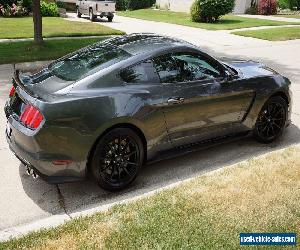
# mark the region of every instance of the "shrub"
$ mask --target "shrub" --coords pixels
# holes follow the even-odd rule
[[[59,16],[58,8],[56,4],[54,3],[47,3],[43,1],[41,1],[41,15],[44,16],[52,17]]]
[[[20,0],[18,3],[23,7],[29,12],[33,11],[32,10],[32,0]]]
[[[277,12],[277,4],[276,0],[259,0],[258,5],[258,13],[262,15],[269,15],[276,14]]]
[[[0,6],[2,6],[6,8],[6,6],[13,6],[11,5],[17,1],[14,0],[0,0]]]
[[[296,7],[298,11],[300,8],[300,0],[288,0],[288,5],[291,10],[294,10]]]
[[[151,0],[126,0],[128,1],[127,8],[127,9],[131,10],[135,10],[140,9],[152,7],[154,5],[155,1]]]
[[[277,4],[278,2],[278,7],[281,9],[288,9],[289,7],[289,0],[278,0]]]
[[[193,4],[191,8],[191,16],[193,21],[198,22],[216,22],[221,16],[229,13],[233,11],[235,4],[235,0],[196,0]]]
[[[66,9],[66,3],[61,1],[57,1],[56,4],[58,8],[61,8]]]
[[[12,13],[11,12],[11,7],[7,5],[6,6],[0,5],[0,14],[4,17],[10,17]]]
[[[116,10],[121,10],[119,11],[128,10],[134,10],[146,8],[152,7],[155,4],[156,0],[116,0]]]
[[[13,3],[12,6],[7,5],[5,6],[0,5],[0,12],[3,17],[20,17],[28,14],[27,10],[19,3],[17,5]]]
[[[123,11],[127,9],[127,1],[125,0],[117,0],[116,3],[116,10],[119,11]]]

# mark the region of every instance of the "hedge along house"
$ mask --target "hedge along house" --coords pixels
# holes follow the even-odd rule
[[[195,0],[156,0],[156,4],[157,4],[163,9],[168,9],[172,11],[183,12],[190,12],[190,10],[191,6],[194,1]],[[233,13],[236,14],[244,14],[246,11],[251,5],[251,0],[235,0],[235,7]]]

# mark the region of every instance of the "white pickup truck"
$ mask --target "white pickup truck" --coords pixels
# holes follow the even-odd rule
[[[77,13],[77,17],[79,17],[80,18],[82,14],[87,15],[88,15],[91,21],[94,21],[97,16],[103,17],[107,17],[109,22],[112,22],[114,16],[115,10],[115,5],[116,5],[115,1],[101,0],[77,0],[76,5]]]

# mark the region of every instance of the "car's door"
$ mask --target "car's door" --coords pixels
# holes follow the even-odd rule
[[[130,99],[126,101],[125,109],[124,113],[137,120],[143,124],[143,129],[147,136],[148,157],[152,157],[151,154],[160,151],[168,149],[172,147],[167,131],[163,112],[161,108],[165,105],[163,97],[163,86],[153,65],[153,60],[145,60],[147,61],[140,62],[121,70],[120,75],[121,79],[126,83],[126,91],[130,91]]]
[[[169,53],[155,58],[154,63],[164,88],[163,92],[165,105],[163,109],[165,116],[168,132],[171,140],[176,146],[190,143],[214,137],[222,136],[228,133],[237,132],[242,128],[241,123],[243,115],[251,104],[253,98],[254,92],[250,90],[245,91],[239,87],[239,84],[233,79],[229,81],[225,73],[225,68],[218,62],[212,58],[202,53],[188,51],[188,52]]]

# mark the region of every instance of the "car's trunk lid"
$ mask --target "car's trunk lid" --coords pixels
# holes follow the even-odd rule
[[[19,86],[23,90],[32,97],[43,100],[50,100],[56,97],[58,90],[61,96],[64,93],[61,90],[73,84],[75,81],[67,81],[57,77],[50,72],[48,68],[44,68],[44,69],[35,74],[27,73],[21,73],[16,71],[13,78],[15,87]]]

